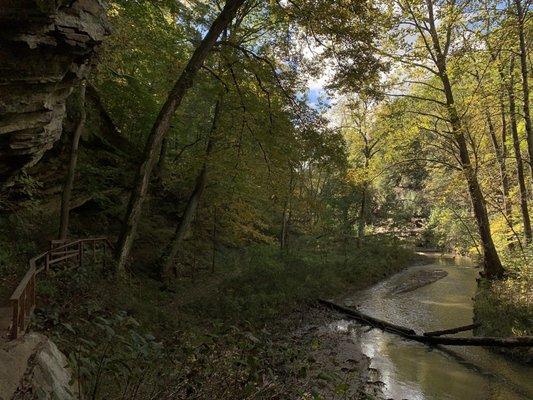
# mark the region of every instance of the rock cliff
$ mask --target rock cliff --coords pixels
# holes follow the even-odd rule
[[[65,101],[75,85],[88,74],[98,47],[110,32],[103,3],[99,0],[0,0],[0,187],[4,186],[12,177],[25,168],[34,165],[61,135],[63,121],[66,115]]]

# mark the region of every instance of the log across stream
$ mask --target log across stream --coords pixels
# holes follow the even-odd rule
[[[326,307],[341,313],[352,319],[354,319],[363,324],[375,327],[391,333],[396,334],[410,340],[433,345],[475,346],[515,347],[533,347],[533,337],[529,336],[504,338],[496,337],[446,337],[440,335],[458,333],[475,328],[478,324],[473,324],[461,327],[444,330],[440,331],[426,332],[422,335],[418,335],[413,329],[401,326],[370,316],[327,300],[321,299],[317,302]]]

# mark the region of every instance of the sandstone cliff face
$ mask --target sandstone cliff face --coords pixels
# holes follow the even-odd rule
[[[43,155],[61,137],[63,120],[66,115],[65,101],[76,84],[88,74],[97,48],[110,32],[103,3],[99,0],[0,0],[0,187],[4,186],[10,179],[23,169],[35,164]]]

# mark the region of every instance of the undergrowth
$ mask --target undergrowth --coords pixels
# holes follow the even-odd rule
[[[315,376],[306,375],[310,365],[305,348],[289,341],[287,335],[294,326],[290,320],[295,311],[302,311],[317,299],[368,286],[406,266],[411,254],[392,241],[370,241],[363,249],[350,248],[346,253],[333,248],[326,251],[306,250],[281,254],[279,249],[266,245],[259,245],[239,250],[224,249],[219,257],[220,262],[214,274],[203,273],[194,281],[180,278],[172,288],[145,276],[136,275],[127,283],[117,284],[110,271],[96,265],[54,272],[39,288],[42,300],[35,322],[37,328],[51,335],[68,357],[73,371],[88,399],[172,399],[319,398],[312,389],[320,383]]]
[[[482,334],[486,336],[508,337],[513,336],[533,336],[533,270],[531,266],[531,260],[533,260],[533,247],[530,246],[523,254],[506,254],[503,260],[507,273],[504,280],[490,282],[485,280],[481,281],[474,303],[476,319],[482,323]],[[533,362],[533,353],[524,351],[510,351],[509,353],[529,363]]]

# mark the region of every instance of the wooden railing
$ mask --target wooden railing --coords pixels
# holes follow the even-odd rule
[[[88,250],[92,252],[93,261],[96,261],[96,255],[98,251],[102,251],[102,260],[105,267],[108,249],[113,247],[107,238],[103,237],[91,238],[73,240],[55,240],[51,242],[49,250],[29,260],[29,268],[10,298],[10,302],[12,309],[12,319],[9,336],[12,340],[17,339],[19,335],[25,331],[36,304],[36,277],[40,272],[48,273],[51,266],[74,261],[78,263],[79,267],[83,266],[84,255]]]

